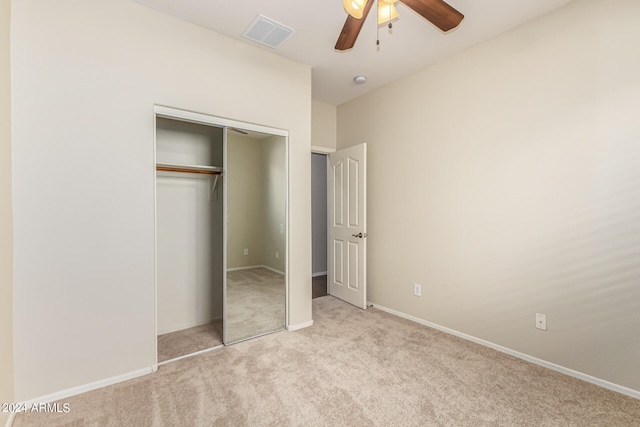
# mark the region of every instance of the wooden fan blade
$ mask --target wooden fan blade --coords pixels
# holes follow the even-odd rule
[[[357,19],[349,15],[348,15],[335,46],[335,49],[341,51],[351,49],[354,45],[359,33],[372,6],[375,1],[373,0],[368,0],[363,11],[363,16],[361,19]]]
[[[464,17],[464,15],[442,0],[399,0],[404,4],[419,14],[445,32],[457,27]]]

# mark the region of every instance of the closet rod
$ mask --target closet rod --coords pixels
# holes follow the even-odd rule
[[[156,169],[158,171],[175,172],[192,173],[205,174],[216,175],[220,175],[224,173],[221,171],[198,170],[172,167],[158,166],[157,166]]]
[[[202,166],[173,165],[169,164],[156,164],[156,170],[159,171],[173,172],[192,173],[203,174],[216,175],[222,175],[223,171],[221,168]]]

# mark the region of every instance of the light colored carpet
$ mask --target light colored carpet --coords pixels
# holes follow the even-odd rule
[[[254,269],[231,271],[227,273],[227,287],[226,342],[230,343],[285,328],[285,315],[286,293],[285,277],[265,268],[256,268]]]
[[[251,269],[228,272],[227,281],[228,290],[227,317],[227,324],[229,336],[229,343],[270,332],[285,328],[285,277],[264,268]],[[194,327],[158,336],[158,362],[161,362],[217,346],[222,344],[222,320],[208,324]]]
[[[165,334],[159,335],[157,339],[158,341],[158,362],[166,361],[178,357],[217,346],[222,344],[222,320],[218,320],[207,324]]]
[[[15,426],[71,425],[78,426],[463,426],[640,426],[640,401],[604,389],[374,309],[363,311],[329,296],[313,299],[314,326],[294,332],[280,332],[165,365],[156,373],[64,400],[72,408],[69,414],[22,413],[17,416]]]

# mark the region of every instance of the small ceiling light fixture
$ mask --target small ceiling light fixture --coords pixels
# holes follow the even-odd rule
[[[364,84],[367,80],[366,76],[360,75],[357,76],[353,78],[355,79],[353,79],[356,84]]]
[[[363,17],[363,11],[366,4],[368,0],[344,0],[343,3],[346,10],[353,18],[360,19]]]
[[[388,22],[390,24],[398,18],[398,13],[396,9],[394,3],[398,0],[378,0],[378,25],[382,25]]]

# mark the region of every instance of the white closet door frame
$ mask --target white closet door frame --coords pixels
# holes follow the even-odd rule
[[[289,131],[281,129],[245,122],[218,117],[205,114],[156,105],[154,109],[155,116],[165,118],[221,127],[229,127],[258,132],[265,133],[277,136],[282,136],[286,138],[288,142]]]
[[[223,273],[223,281],[222,285],[223,289],[223,304],[222,308],[223,312],[222,323],[222,345],[227,341],[227,324],[226,319],[228,318],[227,313],[227,251],[228,244],[227,240],[228,226],[228,220],[227,216],[228,210],[228,180],[225,174],[223,177],[222,181],[223,195]],[[225,170],[228,163],[227,158],[227,139],[228,127],[223,127],[223,170]]]
[[[289,144],[289,131],[281,129],[245,122],[159,105],[154,105],[154,115],[153,124],[154,128],[153,155],[154,209],[154,314],[155,334],[154,339],[156,360],[152,370],[157,370],[158,366],[157,355],[158,351],[157,346],[158,321],[157,316],[157,225],[156,174],[155,166],[156,162],[156,118],[160,117],[187,122],[209,125],[223,128],[223,167],[227,166],[227,128],[236,128],[285,137],[285,175],[286,179],[285,200],[285,240],[286,244],[285,259],[285,319],[287,330],[290,324],[289,317],[289,252],[290,248],[289,233]],[[226,272],[227,258],[227,180],[223,178],[223,267]],[[226,316],[226,274],[223,274],[223,323]]]

